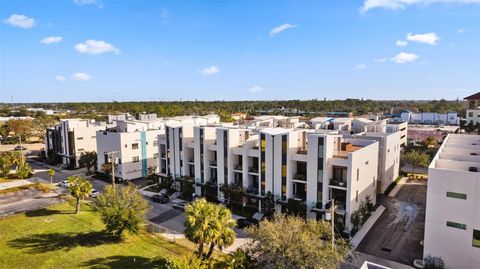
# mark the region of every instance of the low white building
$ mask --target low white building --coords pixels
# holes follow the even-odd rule
[[[479,269],[480,260],[480,135],[467,135],[449,134],[444,141],[429,167],[429,175],[427,193],[424,247],[424,258],[429,256],[442,258],[446,268],[457,269]]]
[[[413,124],[435,124],[454,125],[459,125],[459,120],[457,112],[440,113],[426,112],[417,113],[409,111],[403,111],[400,115],[401,120]]]

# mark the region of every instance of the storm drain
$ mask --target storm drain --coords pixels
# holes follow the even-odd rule
[[[389,248],[384,247],[380,249],[382,250],[381,251],[390,253],[391,251],[391,249]]]

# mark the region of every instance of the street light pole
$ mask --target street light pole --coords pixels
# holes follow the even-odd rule
[[[112,180],[112,184],[115,190],[115,153],[119,152],[117,151],[112,151],[110,152],[105,153],[109,155],[110,155],[111,165],[111,172]]]

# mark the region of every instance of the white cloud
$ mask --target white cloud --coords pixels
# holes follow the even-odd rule
[[[263,88],[257,85],[254,86],[248,90],[252,93],[256,93],[263,92],[264,90]]]
[[[104,41],[91,40],[87,40],[83,43],[79,43],[74,46],[74,49],[78,51],[79,53],[93,55],[97,55],[110,52],[117,54],[121,51],[120,50],[111,44],[107,43]]]
[[[391,62],[392,61],[396,63],[405,63],[415,61],[419,56],[413,53],[410,53],[402,52],[391,58]]]
[[[76,4],[81,6],[86,5],[95,5],[99,8],[101,8],[103,7],[103,3],[101,1],[93,0],[75,0],[72,2],[76,3]]]
[[[397,40],[396,42],[396,46],[398,46],[403,47],[408,45],[408,42],[400,40]]]
[[[75,80],[84,81],[89,80],[91,79],[91,75],[84,73],[78,72],[80,73],[76,73],[71,76],[72,79]]]
[[[466,32],[466,30],[462,28],[461,28],[457,30],[457,34],[462,34]]]
[[[200,71],[201,74],[204,75],[212,75],[216,74],[220,72],[220,69],[216,66],[212,66],[208,67]]]
[[[43,44],[47,45],[57,43],[62,41],[63,39],[62,37],[58,36],[49,36],[51,37],[47,37],[41,40],[40,43]]]
[[[56,81],[62,82],[66,81],[66,78],[60,75],[56,75],[55,78]]]
[[[365,0],[363,5],[360,11],[362,12],[366,12],[371,9],[380,8],[395,10],[402,10],[411,5],[427,5],[437,3],[444,3],[467,4],[476,4],[480,3],[480,0]]]
[[[432,45],[436,45],[438,41],[440,38],[438,37],[436,33],[432,32],[428,33],[422,34],[416,34],[408,33],[407,36],[407,40],[414,42],[417,42]]]
[[[380,58],[372,60],[376,63],[382,63],[386,61],[388,59],[384,58]]]
[[[367,65],[366,67],[366,64],[357,64],[355,67],[356,70],[362,70],[366,69]]]
[[[291,29],[296,27],[296,26],[289,23],[285,23],[272,29],[269,34],[271,37],[276,35],[288,29]]]
[[[3,21],[4,23],[9,24],[13,26],[19,27],[25,29],[34,27],[36,22],[34,18],[27,17],[26,15],[17,14],[13,14],[8,18]]]

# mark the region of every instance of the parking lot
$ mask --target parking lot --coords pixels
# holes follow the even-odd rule
[[[360,244],[357,250],[364,253],[412,266],[414,259],[421,259],[423,255],[423,246],[419,243],[423,240],[424,232],[426,195],[427,185],[424,183],[409,181],[403,185],[395,198],[380,197],[380,203],[384,205],[386,209],[380,218],[374,225]]]

